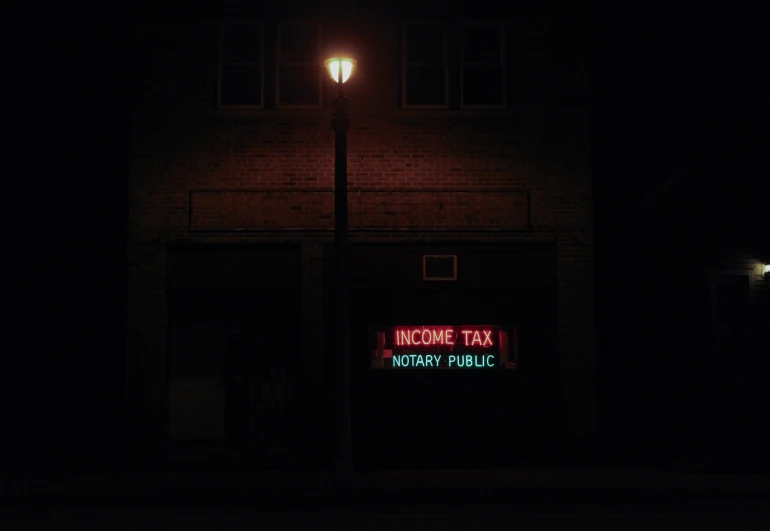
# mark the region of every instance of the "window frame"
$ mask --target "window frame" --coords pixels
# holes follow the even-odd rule
[[[274,105],[275,109],[319,109],[323,108],[324,102],[324,77],[322,52],[323,48],[323,24],[315,20],[297,19],[285,19],[275,22],[275,61],[274,84]],[[281,67],[287,65],[303,66],[314,65],[318,66],[318,78],[319,96],[317,104],[287,104],[281,102],[281,86],[280,79]],[[305,24],[314,25],[317,30],[317,43],[316,58],[315,62],[299,61],[283,62],[281,56],[281,42],[282,26],[291,24]]]
[[[460,99],[460,109],[503,109],[507,108],[507,83],[506,32],[506,28],[505,24],[501,22],[479,21],[463,22],[460,27]],[[501,103],[496,105],[465,104],[465,70],[467,66],[490,66],[485,63],[469,63],[465,61],[466,45],[466,28],[471,27],[485,27],[497,27],[500,33],[500,61],[499,66],[501,73]]]
[[[217,105],[217,109],[229,110],[250,109],[265,109],[265,22],[258,20],[221,20],[218,24],[217,91],[216,101]],[[256,105],[227,105],[222,103],[222,83],[224,66],[243,65],[260,66],[261,71],[260,80],[260,102]],[[249,25],[258,27],[260,31],[260,63],[246,63],[242,62],[225,64],[224,57],[224,27],[233,25]]]
[[[449,86],[449,35],[448,24],[442,21],[407,20],[402,23],[401,48],[401,107],[405,109],[450,109]],[[408,63],[407,58],[407,34],[409,26],[441,26],[443,34],[443,61],[441,64],[444,68],[444,103],[439,105],[408,104],[407,97],[407,69],[411,66],[435,66],[440,63]]]

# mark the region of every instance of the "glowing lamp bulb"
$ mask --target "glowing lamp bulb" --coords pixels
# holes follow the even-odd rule
[[[343,58],[339,57],[337,58],[330,58],[325,61],[325,65],[328,70],[331,77],[336,83],[345,83],[350,77],[356,64],[356,60],[349,58]]]

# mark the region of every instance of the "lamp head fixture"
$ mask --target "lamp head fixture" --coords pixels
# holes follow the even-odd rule
[[[357,60],[344,56],[328,58],[324,63],[324,65],[333,81],[339,84],[344,84],[351,76],[357,64]]]

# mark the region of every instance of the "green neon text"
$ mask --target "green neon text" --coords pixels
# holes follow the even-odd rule
[[[491,368],[495,366],[495,357],[491,354],[468,354],[448,355],[445,364],[441,362],[444,361],[444,355],[422,354],[394,354],[392,360],[393,368],[424,368],[446,366],[452,368]]]
[[[393,367],[439,367],[443,356],[442,355],[422,354],[399,354],[397,355],[393,355]]]

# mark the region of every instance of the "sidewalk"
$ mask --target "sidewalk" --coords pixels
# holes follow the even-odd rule
[[[572,507],[583,504],[608,504],[741,503],[748,504],[765,501],[770,497],[770,476],[758,474],[721,474],[687,473],[649,469],[609,468],[605,469],[535,469],[396,471],[377,471],[356,474],[345,483],[336,482],[330,470],[261,471],[249,470],[139,470],[123,471],[111,477],[94,475],[90,476],[30,479],[12,482],[8,490],[13,504],[26,505],[51,504],[63,506],[72,504],[119,505],[165,504],[262,506],[278,510],[284,505],[322,505],[341,501],[360,504],[446,503],[449,499],[461,503],[518,504]]]

